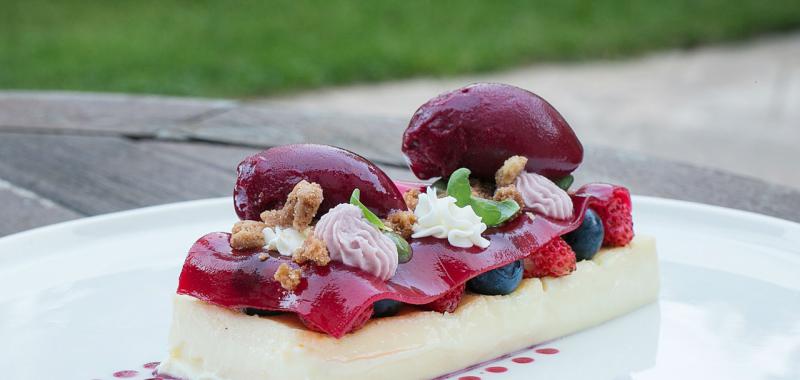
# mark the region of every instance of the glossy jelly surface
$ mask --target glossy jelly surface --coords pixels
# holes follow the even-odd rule
[[[493,180],[495,173],[506,159],[514,155],[522,155],[529,159],[525,170],[553,178],[560,178],[574,171],[583,160],[583,148],[572,129],[554,107],[540,97],[530,92],[510,85],[490,83],[478,83],[440,95],[421,106],[413,116],[403,136],[402,150],[409,160],[412,171],[419,178],[447,177],[458,168],[465,167],[471,170],[474,177]]]
[[[261,212],[282,207],[287,195],[298,182],[305,180],[319,184],[323,190],[323,202],[317,215],[322,215],[329,209],[341,203],[347,203],[354,189],[360,189],[360,200],[377,215],[385,217],[391,210],[406,208],[402,195],[393,184],[390,178],[379,168],[369,161],[354,153],[343,149],[325,145],[307,144],[296,144],[272,148],[248,157],[240,163],[237,169],[237,178],[234,190],[234,205],[238,216],[242,219],[258,220]]]
[[[299,286],[293,291],[284,290],[272,276],[282,263],[297,266],[288,258],[275,255],[262,262],[258,257],[262,250],[234,251],[230,246],[228,233],[219,232],[209,234],[198,240],[190,250],[179,280],[178,292],[224,307],[242,310],[246,308],[291,312],[312,323],[324,332],[336,337],[341,337],[350,330],[357,317],[379,299],[392,299],[411,304],[426,304],[480,274],[523,258],[555,237],[562,235],[578,227],[587,208],[594,202],[606,202],[617,187],[604,184],[590,184],[581,188],[572,196],[575,207],[574,215],[568,220],[558,221],[539,216],[531,217],[524,214],[504,225],[487,230],[484,236],[492,242],[487,249],[452,247],[446,240],[431,238],[412,239],[413,257],[408,263],[399,265],[396,275],[385,282],[369,274],[334,261],[326,266],[305,266]]]

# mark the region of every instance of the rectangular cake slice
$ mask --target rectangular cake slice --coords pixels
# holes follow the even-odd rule
[[[436,377],[535,344],[561,337],[599,324],[632,311],[657,299],[659,288],[658,264],[654,238],[638,235],[629,245],[616,248],[604,248],[591,260],[578,262],[576,271],[564,277],[525,279],[513,293],[504,296],[466,295],[455,312],[445,314],[408,307],[397,316],[372,320],[363,328],[338,339],[308,330],[292,315],[258,317],[218,307],[185,295],[176,295],[169,344],[169,357],[159,366],[159,373],[186,379],[238,380],[243,379],[419,379]]]

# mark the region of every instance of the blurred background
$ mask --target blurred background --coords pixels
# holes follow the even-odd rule
[[[276,102],[284,106],[409,118],[417,106],[439,92],[479,80],[500,81],[522,86],[545,97],[566,116],[585,143],[609,145],[712,166],[800,188],[794,153],[800,140],[800,33],[800,0],[554,1],[372,1],[264,1],[240,2],[186,1],[1,1],[0,85],[1,89],[92,91],[245,99],[249,102]]]
[[[300,140],[335,142],[347,138],[369,140],[373,129],[393,150],[400,150],[397,138],[417,106],[438,93],[478,81],[504,81],[536,92],[559,109],[587,146],[607,147],[722,170],[793,188],[800,188],[797,154],[800,143],[800,0],[548,1],[174,1],[80,1],[0,0],[0,140],[1,160],[49,149],[47,137],[54,134],[103,136],[120,133],[124,138],[207,141],[250,148]],[[337,115],[362,117],[364,125],[345,128],[345,138],[326,137],[324,127],[309,135],[303,128],[325,118],[329,126],[337,123]],[[58,193],[19,173],[20,164],[0,171],[0,185]],[[23,151],[21,134],[33,131],[43,137]],[[183,124],[199,122],[190,129],[170,128],[178,118]],[[223,167],[227,170],[242,157],[238,150]],[[82,214],[113,210],[86,206]],[[240,106],[237,117],[216,117]],[[281,130],[282,120],[293,111],[296,117]],[[256,128],[268,122],[274,125],[267,131]]]

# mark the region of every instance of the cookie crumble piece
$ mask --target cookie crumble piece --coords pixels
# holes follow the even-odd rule
[[[311,183],[303,179],[295,185],[291,192],[287,195],[287,200],[282,209],[278,210],[268,210],[261,213],[261,219],[267,226],[272,227],[278,226],[285,227],[290,226],[299,231],[303,230],[311,224],[323,200],[323,194],[321,186],[316,183]]]
[[[285,289],[290,291],[295,289],[299,284],[301,280],[301,274],[302,270],[299,268],[295,269],[291,269],[290,266],[283,262],[278,268],[275,273],[273,277],[275,280],[280,282],[281,286]]]
[[[494,194],[494,200],[498,201],[502,201],[508,199],[512,199],[522,208],[525,206],[523,197],[522,196],[517,189],[515,185],[506,185],[508,186],[501,187],[496,190]]]
[[[413,226],[416,221],[416,217],[414,213],[410,211],[394,211],[388,215],[386,223],[393,231],[405,239],[408,240],[411,236],[413,232]]]
[[[318,210],[323,200],[323,192],[321,186],[316,183],[310,183],[303,180],[298,183],[288,195],[286,204],[284,210],[288,208],[292,211],[286,212],[291,214],[292,218],[291,226],[300,232],[310,225]]]
[[[279,226],[284,226],[283,220],[284,216],[283,210],[268,210],[261,213],[260,217],[267,227],[272,228]]]
[[[418,203],[418,198],[420,193],[419,189],[415,188],[411,188],[406,191],[403,195],[404,202],[409,210],[414,211]]]
[[[292,258],[295,263],[302,264],[309,261],[319,266],[326,266],[331,260],[324,241],[315,237],[312,231],[304,241],[302,246],[293,254]]]
[[[263,252],[259,254],[258,259],[263,262],[264,261],[266,261],[269,257],[270,256],[266,253]]]
[[[259,248],[264,246],[266,242],[262,229],[266,228],[266,224],[257,221],[247,220],[236,222],[231,231],[230,244],[233,249],[246,249]]]
[[[498,169],[495,175],[495,181],[498,188],[512,184],[513,184],[517,177],[524,169],[528,159],[526,157],[517,155],[511,157],[506,160],[500,169]]]

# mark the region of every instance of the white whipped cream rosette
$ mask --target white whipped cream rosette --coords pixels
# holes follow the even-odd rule
[[[451,245],[464,248],[475,246],[486,248],[491,243],[480,235],[488,228],[470,206],[460,207],[456,206],[456,199],[450,196],[438,198],[435,190],[429,187],[425,194],[419,194],[418,203],[414,211],[418,221],[413,228],[413,238],[431,236],[442,239],[446,238]]]

